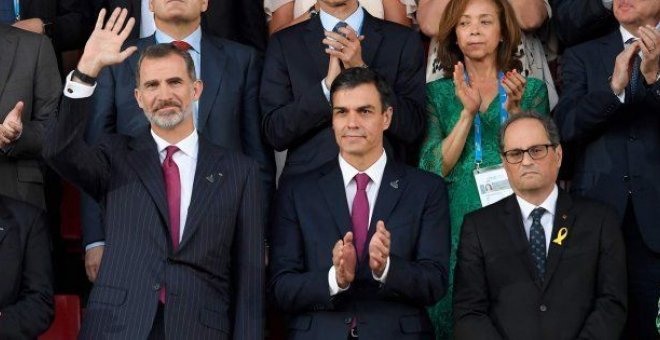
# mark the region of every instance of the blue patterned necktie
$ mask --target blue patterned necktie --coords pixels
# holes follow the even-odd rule
[[[542,225],[541,224],[541,218],[546,211],[544,208],[538,207],[533,210],[530,215],[533,220],[530,230],[530,235],[529,240],[531,247],[531,252],[537,271],[539,280],[543,281],[545,272],[546,258],[546,244],[545,233]]]
[[[635,101],[640,94],[641,89],[640,84],[640,77],[641,73],[640,69],[641,63],[641,57],[636,52],[633,58],[633,62],[630,81],[628,86],[630,95],[630,100],[626,100],[627,102],[631,102]],[[631,38],[626,41],[626,45],[629,45],[638,39],[635,38]]]

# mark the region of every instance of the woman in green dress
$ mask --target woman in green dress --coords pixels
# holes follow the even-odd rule
[[[427,93],[429,106],[427,139],[422,147],[420,162],[421,168],[443,176],[448,185],[452,237],[448,294],[437,304],[428,310],[435,327],[437,339],[452,339],[452,308],[453,274],[461,225],[465,214],[482,207],[473,173],[478,162],[481,168],[501,164],[498,148],[498,136],[500,125],[507,116],[529,110],[548,115],[549,107],[547,91],[543,81],[532,78],[525,78],[519,74],[520,64],[515,55],[521,33],[512,9],[507,0],[451,0],[441,21],[438,39],[440,44],[438,53],[445,77],[427,84]],[[475,130],[480,131],[481,138],[475,138]]]

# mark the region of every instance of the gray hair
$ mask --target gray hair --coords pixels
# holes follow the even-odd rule
[[[556,146],[560,144],[560,137],[558,129],[554,121],[548,116],[540,114],[534,111],[521,112],[521,113],[509,116],[509,117],[501,127],[499,137],[499,149],[500,153],[504,152],[504,139],[507,128],[514,122],[523,119],[532,119],[536,120],[540,122],[544,128],[547,136],[549,140],[552,145]]]

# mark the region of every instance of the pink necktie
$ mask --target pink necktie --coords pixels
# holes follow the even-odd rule
[[[367,197],[366,189],[370,179],[368,175],[364,173],[360,173],[355,176],[355,180],[357,185],[357,190],[353,201],[351,218],[353,227],[354,240],[358,258],[359,260],[362,256],[367,237],[368,224],[369,218],[369,203]]]
[[[193,47],[188,43],[184,41],[172,41],[171,43],[179,49],[183,51],[187,51]]]
[[[169,216],[170,226],[170,234],[174,250],[177,250],[179,244],[180,224],[181,187],[179,168],[172,158],[173,154],[180,150],[175,146],[168,146],[166,149],[166,156],[162,165],[162,169],[165,181],[165,185]],[[164,287],[160,292],[160,301],[164,303],[166,294]]]

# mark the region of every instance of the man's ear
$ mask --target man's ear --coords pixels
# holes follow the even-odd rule
[[[134,91],[134,95],[139,107],[142,109],[144,109],[144,107],[142,103],[142,96],[141,91],[137,88],[135,88]]]
[[[391,124],[392,117],[393,113],[393,108],[390,106],[389,106],[383,111],[384,119],[383,126],[383,130],[387,130]]]
[[[563,157],[563,150],[561,146],[561,144],[559,144],[558,146],[557,144],[556,150],[558,165],[558,167],[561,167],[561,165]]]
[[[196,101],[200,98],[203,91],[203,82],[200,80],[196,80],[193,84],[193,100]]]

